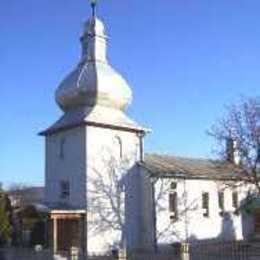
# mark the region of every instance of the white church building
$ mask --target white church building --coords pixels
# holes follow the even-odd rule
[[[96,16],[94,3],[93,14],[85,24],[81,39],[82,49],[81,60],[65,78],[58,87],[55,94],[56,102],[63,112],[61,117],[52,125],[40,134],[45,137],[45,201],[49,209],[49,242],[55,253],[68,250],[73,246],[79,248],[82,252],[104,253],[115,247],[131,250],[140,250],[155,251],[162,245],[171,245],[177,242],[210,239],[230,240],[235,239],[247,239],[256,232],[260,233],[259,225],[255,225],[254,218],[240,211],[241,204],[253,188],[245,184],[239,169],[234,163],[201,159],[184,158],[166,155],[144,153],[144,137],[150,131],[127,116],[126,109],[132,99],[132,92],[126,80],[111,66],[107,56],[107,37],[104,25]]]

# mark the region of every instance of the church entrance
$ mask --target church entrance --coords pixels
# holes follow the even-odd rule
[[[57,240],[57,250],[60,251],[66,251],[71,248],[73,247],[80,248],[79,226],[80,222],[76,219],[61,219],[57,220],[57,235],[58,233]]]
[[[49,217],[49,243],[52,249],[54,254],[67,254],[74,250],[78,251],[80,253],[85,253],[86,249],[86,215],[85,211],[81,210],[51,210]]]

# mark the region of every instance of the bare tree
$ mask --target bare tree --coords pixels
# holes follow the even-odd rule
[[[259,176],[260,171],[259,167],[260,163],[260,97],[253,98],[244,98],[237,104],[226,107],[226,115],[220,120],[213,125],[208,133],[215,138],[219,147],[218,151],[222,159],[230,159],[227,155],[227,152],[231,152],[236,153],[236,156],[240,159],[237,162],[250,182],[253,182],[256,186],[258,193],[260,193]],[[227,140],[233,142],[233,151],[227,151],[226,144]],[[234,163],[234,159],[229,161]]]
[[[90,232],[93,234],[102,234],[108,232],[112,232],[117,233],[116,241],[111,241],[110,247],[116,246],[118,248],[123,248],[125,239],[124,212],[124,177],[127,172],[129,163],[127,160],[122,160],[118,161],[115,157],[111,157],[104,161],[105,168],[104,172],[96,167],[92,167],[92,175],[88,177],[88,197],[89,221]]]
[[[98,166],[93,162],[91,169],[92,174],[88,176],[88,217],[90,234],[95,236],[97,234],[101,235],[108,232],[117,234],[114,240],[111,239],[110,247],[115,246],[118,248],[124,248],[126,231],[125,224],[125,186],[127,182],[125,182],[131,163],[126,159],[117,160],[115,157],[111,156],[106,159],[102,158],[103,167]],[[183,194],[179,195],[178,199],[180,206],[175,220],[171,221],[162,229],[156,231],[156,236],[158,240],[170,237],[180,238],[181,236],[175,229],[171,228],[179,219],[185,219],[185,226],[188,226],[189,222],[188,215],[197,209],[197,201],[191,201],[187,202],[187,195],[185,191]],[[172,181],[164,178],[155,178],[151,180],[151,185],[157,184],[156,192],[154,195],[156,214],[160,214],[164,215],[168,210],[169,205],[168,200],[168,196],[171,189],[169,185]],[[186,238],[188,235],[188,229],[186,233]],[[104,166],[104,172],[102,170]]]
[[[160,177],[154,181],[154,185],[156,185],[155,201],[156,213],[156,217],[165,217],[169,211],[169,194],[176,192],[176,209],[174,218],[167,222],[166,220],[166,225],[162,228],[156,227],[156,235],[157,241],[168,239],[173,240],[171,239],[178,240],[188,240],[190,235],[189,232],[190,219],[190,215],[198,209],[198,203],[196,199],[189,201],[187,197],[187,192],[185,189],[177,194],[177,190],[173,191],[170,185],[173,182],[184,187],[185,187],[185,180],[179,180]],[[176,223],[182,221],[184,224],[185,231],[185,235],[183,238],[183,230],[178,230],[175,226]]]

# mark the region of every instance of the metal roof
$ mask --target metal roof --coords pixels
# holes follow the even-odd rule
[[[190,178],[219,179],[237,179],[246,178],[242,171],[242,169],[235,165],[224,161],[207,159],[188,158],[170,155],[158,154],[146,154],[143,162],[139,164],[149,170],[152,174],[156,176],[169,177]]]

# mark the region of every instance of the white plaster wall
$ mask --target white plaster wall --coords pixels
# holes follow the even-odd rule
[[[160,180],[155,184],[155,192],[157,197],[161,187],[163,184],[166,191],[156,206],[156,220],[157,234],[161,234],[158,238],[158,243],[160,244],[183,241],[187,239],[213,239],[218,238],[224,240],[228,240],[232,239],[231,229],[233,224],[235,232],[235,239],[242,239],[250,228],[250,217],[241,214],[237,215],[233,213],[235,210],[232,205],[232,194],[233,188],[225,186],[224,182],[208,180],[183,180],[166,179]],[[177,181],[178,207],[178,220],[174,222],[170,220],[169,205],[168,197],[170,190],[169,186],[171,181]],[[226,220],[228,219],[219,215],[220,211],[218,203],[218,191],[222,190],[224,188],[225,206],[225,211],[231,216],[231,220]],[[202,200],[202,192],[209,192],[209,217],[203,217]],[[245,198],[249,189],[253,188],[248,185],[240,185],[238,184],[237,190],[239,203]],[[242,226],[248,230],[242,230]],[[242,223],[242,216],[243,218],[243,226]]]
[[[115,145],[115,138],[119,137],[122,141],[123,155],[123,160],[129,160],[129,166],[133,165],[139,158],[139,138],[136,133],[121,130],[117,130],[109,128],[104,128],[92,126],[86,126],[86,148],[87,152],[86,157],[88,164],[92,165],[94,161],[96,168],[100,167],[106,159],[112,156],[116,159],[120,159],[118,155],[119,155],[119,147]]]
[[[150,176],[146,170],[141,167],[139,167],[139,171],[141,183],[140,188],[140,197],[138,198],[137,199],[135,203],[139,203],[140,205],[140,212],[139,210],[140,218],[140,224],[141,226],[139,230],[141,240],[137,241],[139,244],[139,248],[141,248],[144,250],[151,251],[155,250],[154,245],[156,237],[154,225],[155,225],[154,211],[153,186],[153,181],[150,177]]]
[[[50,206],[55,207],[59,204],[63,204],[68,207],[83,208],[87,209],[89,220],[96,217],[91,213],[91,209],[88,208],[91,203],[87,203],[87,199],[91,200],[91,193],[87,191],[89,187],[90,178],[95,178],[96,172],[101,173],[106,180],[107,176],[109,157],[116,161],[117,166],[123,164],[122,177],[127,174],[140,158],[140,141],[137,133],[91,126],[84,126],[60,132],[46,137],[46,157],[45,200]],[[110,250],[114,242],[120,239],[121,232],[112,228],[103,232],[100,229],[99,232],[91,232],[91,220],[87,223],[88,231],[87,239],[88,241],[88,251],[98,253]],[[60,182],[64,180],[70,182],[70,196],[68,202],[60,198]],[[65,139],[64,148],[64,159],[60,158],[60,143]],[[120,158],[120,150],[118,138],[120,138],[122,145],[122,158]]]
[[[127,177],[126,194],[126,220],[127,242],[127,248],[128,252],[139,250],[146,251],[154,251],[155,247],[155,221],[153,198],[153,185],[150,176],[146,170],[142,166],[138,166],[133,169]]]
[[[88,192],[86,195],[88,200],[88,204],[91,205],[92,195],[90,191],[94,188],[89,180],[97,178],[97,173],[102,175],[105,180],[109,182],[109,179],[106,180],[110,168],[109,163],[115,164],[120,169],[120,173],[123,181],[125,175],[130,171],[131,171],[137,160],[139,160],[140,156],[139,152],[140,142],[139,138],[136,133],[118,130],[88,126],[86,129],[86,158],[87,166]],[[113,228],[105,231],[99,230],[99,232],[93,232],[91,227],[92,223],[88,220],[88,251],[91,252],[101,253],[110,249],[114,242],[120,240],[121,231],[117,231]],[[117,139],[119,137],[122,143],[122,158],[120,158],[120,148]],[[104,208],[111,205],[105,195],[104,202]],[[92,222],[99,218],[95,214],[91,214]],[[88,208],[88,212],[92,212],[92,208]],[[124,208],[122,208],[123,212]]]
[[[132,171],[128,173],[126,180],[126,195],[125,193],[126,201],[125,205],[126,221],[126,239],[127,243],[126,246],[128,250],[132,250],[140,246],[141,236],[140,232],[141,228],[141,223],[140,219],[142,210],[142,205],[141,200],[143,199],[141,196],[141,187],[142,185],[140,171],[140,167],[135,166]]]
[[[85,208],[86,203],[85,196],[86,190],[85,183],[86,172],[85,149],[85,127],[78,127],[51,135],[46,137],[46,159],[45,182],[45,199],[48,204],[55,207],[55,205],[64,203],[77,208]],[[70,196],[68,201],[60,198],[60,181],[69,181],[70,185]],[[60,144],[63,139],[64,141],[64,158],[60,158]]]

